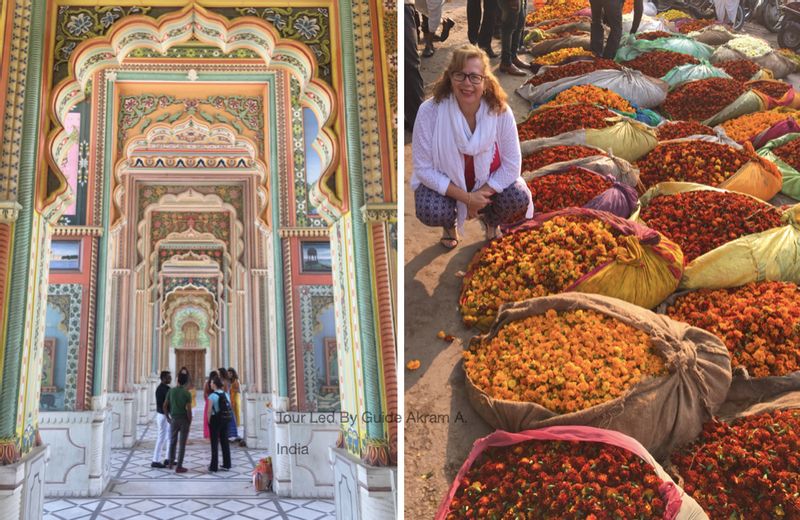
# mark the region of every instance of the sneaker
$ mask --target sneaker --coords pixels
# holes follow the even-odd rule
[[[442,25],[442,31],[438,41],[443,42],[447,40],[449,36],[451,29],[455,26],[455,21],[449,18],[444,18]]]
[[[160,462],[151,462],[151,468],[165,468],[165,465]]]
[[[165,459],[163,462],[163,467],[168,467],[170,464],[168,459]]]
[[[184,473],[188,472],[188,469],[184,467],[180,466],[178,466],[175,470],[176,473]]]

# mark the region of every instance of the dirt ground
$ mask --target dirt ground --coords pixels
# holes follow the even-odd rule
[[[475,440],[490,433],[491,429],[473,410],[466,397],[463,371],[460,364],[461,352],[475,332],[462,325],[457,304],[461,283],[460,274],[483,243],[482,233],[476,221],[465,224],[466,235],[455,250],[447,251],[439,245],[441,230],[424,226],[415,218],[413,194],[409,187],[411,172],[411,136],[406,132],[404,149],[405,163],[405,360],[419,359],[422,367],[414,373],[405,369],[405,517],[417,520],[433,518],[439,505]],[[428,92],[447,64],[452,49],[467,42],[466,0],[455,0],[445,4],[445,15],[457,21],[447,42],[436,44],[436,52],[431,58],[422,58],[421,72]],[[519,121],[525,119],[529,103],[513,93],[526,79],[499,74],[498,78],[509,96],[509,101]],[[749,33],[766,38],[775,46],[776,37],[760,26],[748,27]],[[436,337],[440,329],[456,338],[451,344]],[[800,86],[800,76],[795,75],[790,80],[796,87]],[[501,44],[495,39],[493,47],[499,53]],[[499,66],[499,58],[491,60],[493,67]]]

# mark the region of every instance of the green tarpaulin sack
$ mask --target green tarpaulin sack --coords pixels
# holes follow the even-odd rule
[[[685,37],[671,37],[667,38],[660,38],[652,41],[644,40],[637,40],[634,38],[628,38],[625,44],[620,47],[615,57],[615,61],[629,61],[646,52],[657,50],[665,50],[690,55],[698,59],[705,60],[709,60],[714,52],[714,48],[709,45],[704,44]]]
[[[800,133],[791,133],[770,141],[763,147],[759,149],[757,153],[761,156],[773,162],[778,168],[781,173],[783,178],[781,192],[795,199],[800,199],[800,171],[788,164],[775,154],[772,150],[800,138]]]
[[[727,78],[731,78],[726,72],[713,66],[709,61],[702,60],[700,64],[686,64],[678,66],[672,69],[661,78],[669,84],[670,91],[685,83],[714,77]]]

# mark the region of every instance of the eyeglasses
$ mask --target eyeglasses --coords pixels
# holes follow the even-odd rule
[[[454,80],[458,82],[462,82],[468,78],[470,83],[474,85],[478,85],[483,81],[485,76],[475,73],[468,74],[458,71],[460,72],[452,72],[450,77]]]

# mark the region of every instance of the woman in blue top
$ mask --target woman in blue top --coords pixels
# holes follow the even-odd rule
[[[231,411],[230,396],[223,389],[223,384],[219,377],[215,377],[211,381],[213,391],[209,396],[209,405],[207,409],[206,421],[209,426],[211,445],[211,462],[208,468],[210,472],[214,472],[218,471],[218,445],[221,444],[223,461],[222,468],[227,471],[231,468],[230,446],[228,441],[227,430],[229,421],[221,417],[220,399],[221,397],[227,400],[227,408]]]

